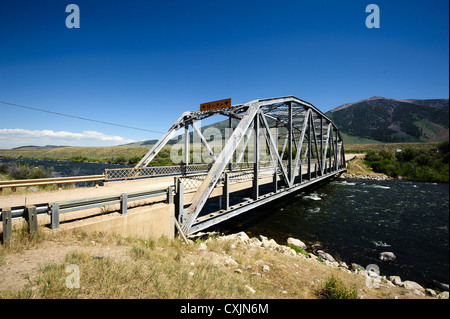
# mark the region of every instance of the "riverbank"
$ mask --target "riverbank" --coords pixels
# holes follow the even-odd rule
[[[387,180],[393,180],[395,179],[381,173],[376,173],[369,167],[364,163],[365,154],[354,154],[354,157],[347,161],[347,172],[340,175],[340,178],[345,179],[357,179],[378,180],[382,181]]]
[[[432,292],[395,278],[395,282],[359,267],[334,261],[325,252],[309,253],[305,252],[298,241],[291,239],[290,244],[282,245],[263,236],[250,238],[243,232],[225,236],[202,236],[188,245],[179,240],[127,238],[97,234],[52,232],[41,228],[41,235],[31,239],[22,237],[20,242],[15,241],[8,247],[0,247],[0,270],[3,275],[0,285],[0,298],[115,298],[222,299],[226,298],[273,299],[299,299],[337,298],[341,297],[367,299],[415,299],[448,298],[448,292],[431,296]],[[67,280],[70,276],[66,269],[70,266],[79,270],[79,285],[75,289]],[[339,286],[340,295],[329,295],[330,283]]]

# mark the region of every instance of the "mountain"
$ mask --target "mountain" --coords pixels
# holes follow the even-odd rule
[[[337,107],[325,113],[339,128],[345,143],[352,144],[418,142],[436,142],[449,139],[449,99],[426,99],[420,100],[414,99],[398,100],[376,96],[353,103],[347,103]],[[228,124],[228,119],[209,125],[203,126],[202,131],[210,127],[218,128],[222,133]],[[120,146],[152,146],[158,140],[146,140],[128,144]],[[168,144],[174,144],[178,141],[178,137],[174,137]],[[189,132],[191,141],[194,133]]]
[[[326,114],[337,126],[344,135],[344,141],[361,140],[372,140],[376,142],[432,142],[441,141],[449,138],[449,99],[431,99],[417,100],[413,99],[403,100],[398,100],[376,96],[354,103],[347,103],[329,111]]]

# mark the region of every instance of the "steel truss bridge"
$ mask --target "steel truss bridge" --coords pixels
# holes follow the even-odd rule
[[[175,196],[177,228],[184,235],[189,235],[282,197],[319,182],[330,179],[346,170],[344,144],[339,130],[329,118],[313,105],[293,96],[255,100],[250,102],[212,110],[184,112],[165,134],[150,150],[134,168],[117,170],[122,175],[118,178],[132,179],[146,176],[171,174],[178,175],[175,179]],[[218,115],[228,117],[229,133],[220,152],[210,145],[198,125],[198,121]],[[182,140],[182,166],[170,167],[159,168],[147,166],[179,130],[185,128]],[[210,164],[197,164],[189,163],[191,152],[189,128],[195,133],[210,156]],[[187,205],[183,195],[191,189],[196,190]],[[234,186],[243,182],[247,182],[247,192],[241,192]]]

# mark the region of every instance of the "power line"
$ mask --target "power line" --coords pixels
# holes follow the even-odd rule
[[[12,106],[38,111],[52,114],[62,116],[78,119],[88,121],[104,124],[121,127],[138,130],[144,131],[161,134],[166,134],[163,132],[139,128],[125,125],[114,123],[103,121],[88,118],[57,112],[51,111],[39,108],[21,105],[16,104],[2,101],[0,101],[0,103]]]

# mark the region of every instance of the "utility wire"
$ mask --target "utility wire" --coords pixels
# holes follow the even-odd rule
[[[144,131],[161,134],[166,134],[163,132],[139,128],[125,125],[114,123],[107,122],[93,119],[77,116],[61,113],[38,108],[11,103],[2,101],[0,101],[0,103],[7,105],[23,108],[32,110],[37,111],[63,116],[77,119],[94,122],[104,124],[132,129]]]

